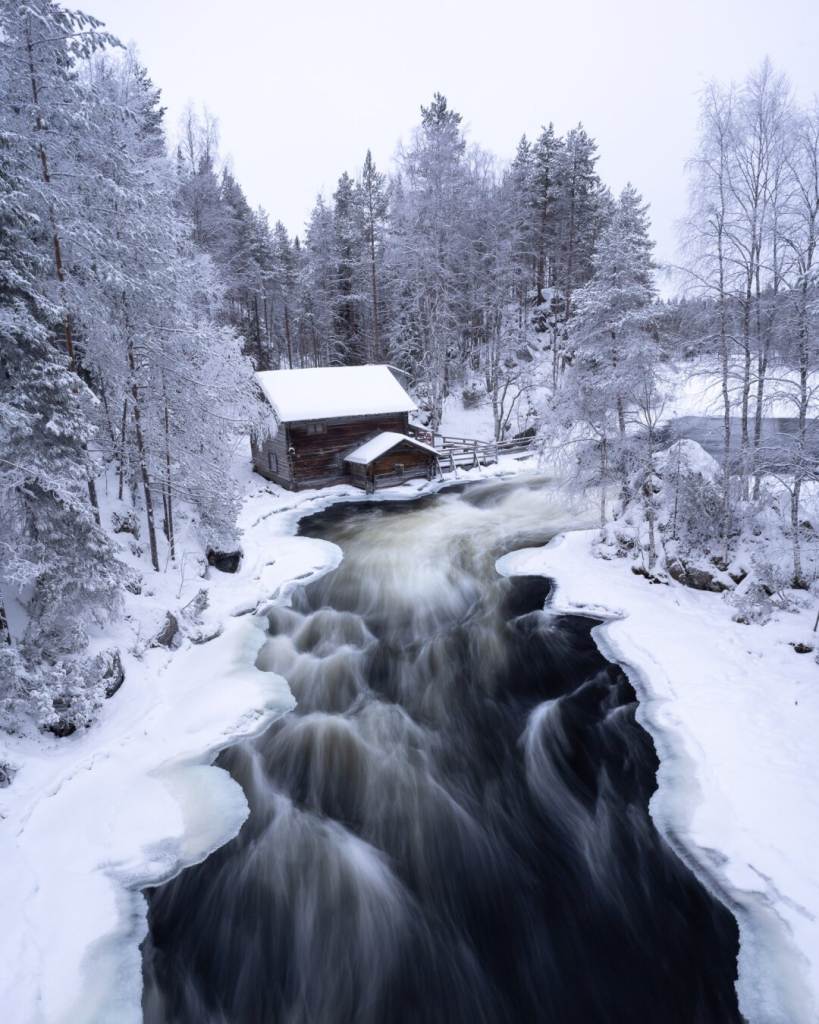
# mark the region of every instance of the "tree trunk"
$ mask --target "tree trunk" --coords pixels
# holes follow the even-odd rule
[[[284,309],[284,317],[285,333],[288,356],[288,362],[289,368],[293,369],[293,357],[292,344],[289,320],[289,314],[287,305],[285,302]]]
[[[118,499],[122,501],[123,495],[125,468],[126,437],[127,421],[127,396],[124,401],[123,408],[121,431],[119,446],[119,470],[118,493]]]
[[[605,527],[606,523],[606,486],[607,464],[607,439],[603,435],[600,446],[600,527],[602,531]]]
[[[647,459],[648,463],[645,483],[646,507],[649,532],[649,570],[653,569],[656,561],[655,516],[653,478],[654,474],[653,469],[654,439],[652,427],[649,423],[647,439]]]
[[[753,464],[756,472],[754,480],[753,499],[757,500],[759,496],[761,480],[761,475],[759,471],[759,451],[761,443],[761,436],[763,413],[765,380],[767,371],[769,343],[766,341],[763,352],[759,353],[757,365],[757,383],[756,404],[754,417]]]
[[[374,226],[371,213],[370,234],[370,253],[371,275],[371,285],[373,308],[373,346],[372,350],[368,355],[368,362],[374,358],[380,361],[381,355],[378,308],[377,282],[376,267],[376,256],[374,236]]]
[[[140,470],[143,486],[152,564],[155,571],[159,571],[158,549],[156,536],[153,503],[148,471],[146,450],[143,437],[141,423],[141,414],[138,389],[136,377],[136,367],[132,342],[129,337],[128,344],[128,357],[131,376],[131,390],[133,406],[135,433],[140,464]]]
[[[265,355],[262,340],[261,324],[259,313],[258,295],[254,293],[254,322],[258,360],[258,366],[259,370],[263,370],[268,369],[265,362]]]
[[[165,491],[167,514],[167,526],[166,535],[168,540],[171,560],[175,560],[175,549],[172,494],[172,479],[170,449],[169,414],[167,400],[164,395],[164,380],[163,383],[164,415],[165,443],[166,479]]]
[[[6,611],[2,599],[0,597],[0,643],[5,643],[10,646],[12,642]]]

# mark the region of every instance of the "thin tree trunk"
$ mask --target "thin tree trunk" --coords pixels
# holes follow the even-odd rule
[[[747,305],[744,317],[745,322],[744,343],[744,355],[741,412],[741,467],[740,465],[742,493],[743,500],[747,501],[749,497],[749,489],[748,480],[751,469],[750,460],[749,407],[750,401],[752,356],[750,344],[749,322],[750,310]]]
[[[159,572],[159,564],[153,505],[147,463],[147,456],[142,432],[140,403],[136,378],[136,367],[132,342],[129,337],[128,344],[128,358],[132,381],[131,390],[133,406],[135,433],[140,464],[140,469],[144,492],[148,530],[152,564],[155,571]]]
[[[766,341],[763,352],[759,354],[757,364],[757,375],[756,404],[754,417],[753,462],[755,470],[755,476],[752,496],[754,500],[758,499],[760,491],[761,477],[759,470],[759,453],[761,445],[761,437],[763,413],[765,380],[767,371],[769,343]]]
[[[123,495],[125,468],[126,437],[127,421],[127,396],[123,404],[123,408],[121,432],[119,447],[119,472],[118,499],[122,501]]]
[[[647,459],[648,463],[645,484],[646,506],[649,531],[649,570],[653,570],[656,560],[655,521],[654,492],[653,487],[654,465],[653,461],[654,437],[652,426],[649,422],[647,440]]]
[[[285,333],[288,356],[288,360],[289,368],[293,369],[293,356],[292,343],[289,319],[289,312],[286,302],[284,305],[284,315]],[[317,361],[315,365],[319,365]]]
[[[164,414],[165,444],[166,478],[166,486],[165,490],[167,515],[167,529],[166,534],[169,545],[171,559],[175,561],[175,547],[173,513],[172,494],[172,478],[170,448],[169,415],[168,405],[164,393],[164,381],[163,384]]]
[[[600,448],[600,527],[602,531],[605,527],[606,523],[606,486],[607,464],[607,440],[604,434],[602,438]]]
[[[374,235],[374,225],[371,212],[370,233],[370,253],[371,275],[371,286],[373,306],[373,349],[368,355],[368,361],[381,358],[379,327],[377,286],[376,263],[376,257]]]
[[[263,370],[268,368],[265,362],[262,340],[261,326],[259,312],[258,295],[254,292],[254,319],[256,342],[258,357],[258,369]]]
[[[8,623],[7,615],[5,609],[2,599],[0,597],[0,642],[4,642],[8,645],[12,644],[10,629]]]

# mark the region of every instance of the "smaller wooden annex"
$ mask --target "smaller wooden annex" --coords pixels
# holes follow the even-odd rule
[[[287,489],[328,486],[348,482],[370,491],[415,477],[433,477],[439,468],[435,448],[408,436],[409,414],[418,408],[386,365],[347,367],[327,367],[260,372],[256,374],[262,392],[272,408],[278,427],[269,437],[251,439],[254,471]]]

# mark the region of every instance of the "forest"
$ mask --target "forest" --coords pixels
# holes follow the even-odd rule
[[[5,728],[91,722],[101,705],[111,664],[88,653],[88,628],[118,614],[124,594],[147,585],[119,556],[113,533],[145,531],[145,578],[177,560],[180,529],[198,536],[203,550],[231,545],[241,496],[230,467],[269,420],[254,386],[254,370],[386,362],[407,373],[426,426],[439,430],[446,400],[490,406],[496,440],[523,428],[537,430],[541,458],[599,504],[604,549],[639,553],[649,574],[705,559],[719,578],[754,575],[737,615],[752,618],[816,579],[813,511],[816,455],[811,432],[819,357],[819,106],[798,103],[785,76],[765,61],[739,84],[711,83],[702,93],[700,126],[687,170],[691,190],[675,268],[655,266],[647,201],[633,184],[614,194],[597,173],[598,145],[583,125],[539,127],[510,154],[496,156],[467,141],[463,118],[439,92],[421,105],[419,123],[387,167],[365,152],[360,170],[343,170],[331,196],[319,196],[299,237],[250,203],[220,148],[217,118],[190,105],[179,125],[167,125],[159,89],[133,49],[124,47],[92,16],[66,10],[49,0],[0,0],[0,713]],[[661,457],[661,426],[680,380],[700,373],[717,381],[724,453],[721,464],[704,473],[684,445]],[[762,426],[773,402],[794,420],[793,444],[772,456]],[[117,501],[111,523],[100,517],[100,488]],[[658,273],[668,273],[678,297],[658,298]],[[755,554],[754,542],[776,535],[777,555]]]

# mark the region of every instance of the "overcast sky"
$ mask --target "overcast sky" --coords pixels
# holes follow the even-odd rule
[[[686,0],[672,5],[662,0],[589,0],[583,3],[524,0],[423,0],[398,4],[387,0],[230,0],[76,0],[75,4],[98,16],[125,42],[134,41],[168,108],[168,127],[173,133],[187,100],[206,105],[219,119],[222,157],[232,156],[234,170],[252,205],[260,204],[299,235],[319,190],[331,194],[342,171],[357,172],[369,147],[379,167],[389,168],[399,138],[407,138],[435,91],[441,91],[463,116],[470,140],[509,160],[523,132],[532,140],[550,119],[561,134],[581,120],[599,145],[601,177],[616,193],[630,180],[649,202],[659,258],[674,258],[675,223],[685,210],[684,163],[692,148],[696,130],[699,91],[708,79],[741,79],[767,55],[789,76],[803,100],[819,91],[819,1],[809,0]]]

